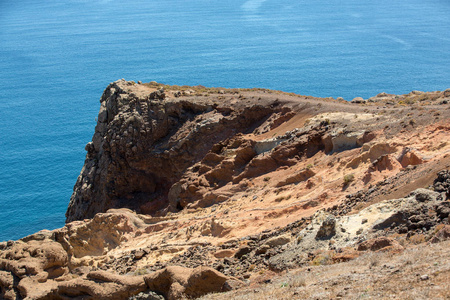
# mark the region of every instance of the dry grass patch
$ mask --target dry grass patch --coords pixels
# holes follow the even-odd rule
[[[437,244],[430,245],[423,244],[406,249],[403,253],[394,255],[390,253],[376,252],[368,252],[353,260],[348,262],[330,265],[309,266],[275,276],[270,283],[245,287],[238,290],[225,293],[208,295],[200,299],[222,299],[226,300],[243,299],[340,299],[450,299],[450,240]]]

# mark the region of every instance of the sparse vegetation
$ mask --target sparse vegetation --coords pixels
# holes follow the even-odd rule
[[[402,253],[394,255],[388,252],[369,252],[351,261],[331,265],[321,264],[306,267],[286,273],[282,273],[275,277],[268,283],[262,283],[258,285],[224,293],[207,295],[199,299],[208,300],[244,300],[275,299],[335,299],[339,298],[346,299],[388,299],[392,298],[405,299],[448,299],[450,295],[448,288],[448,276],[450,268],[449,261],[441,259],[450,255],[450,241],[439,244],[416,246],[406,250]],[[427,273],[429,280],[420,280],[420,276]],[[429,282],[433,283],[431,289]],[[263,275],[262,270],[259,275]]]
[[[354,181],[355,177],[354,178],[354,174],[349,174],[345,175],[343,179],[344,181],[344,185],[347,185]]]
[[[426,242],[426,236],[423,234],[416,234],[412,236],[411,236],[408,240],[409,243],[416,244],[416,245],[419,244]]]
[[[284,196],[280,196],[274,199],[276,200],[273,201],[277,202],[280,202],[286,199],[286,197]]]
[[[311,262],[311,265],[315,266],[331,264],[332,262],[332,260],[333,252],[327,251],[328,252],[323,252],[318,254]]]
[[[145,275],[151,273],[145,268],[139,268],[141,269],[137,269],[134,273],[135,276],[141,275]]]

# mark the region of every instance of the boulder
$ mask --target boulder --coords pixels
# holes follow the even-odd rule
[[[437,192],[442,193],[448,198],[450,198],[450,171],[448,170],[443,170],[437,173],[438,177],[434,180],[433,185],[433,189]]]
[[[328,239],[335,235],[336,231],[336,219],[333,215],[329,215],[322,223],[316,235],[316,239]]]
[[[263,244],[273,248],[274,247],[280,246],[288,243],[291,242],[291,238],[289,234],[283,234],[285,235],[275,236],[270,238]]]
[[[295,184],[306,180],[314,176],[315,174],[315,172],[308,168],[306,168],[295,174],[287,177],[279,182],[278,182],[276,186],[279,187],[280,187],[291,184]]]
[[[214,253],[214,257],[219,258],[231,257],[235,254],[236,250],[228,249],[222,249],[224,250],[219,250]]]
[[[386,237],[379,237],[377,238],[371,239],[363,242],[359,244],[357,250],[360,251],[368,251],[366,250],[375,251],[390,251],[399,252],[405,249],[396,241],[390,238]]]
[[[217,292],[221,292],[225,283],[229,278],[214,269],[207,267],[198,267],[194,269],[190,269],[176,266],[171,266],[143,277],[149,289],[164,295],[165,299],[172,300],[179,299],[183,297],[194,298],[210,293]]]
[[[252,248],[251,247],[247,245],[244,245],[240,247],[239,248],[235,254],[234,257],[239,258],[237,259],[243,258],[241,257],[251,252],[252,250]]]
[[[410,195],[415,197],[415,199],[419,202],[425,202],[432,201],[436,201],[437,197],[439,197],[439,194],[433,191],[427,189],[421,188],[419,188],[412,192]]]
[[[446,225],[436,233],[429,241],[429,243],[436,243],[444,241],[450,239],[450,225]]]
[[[403,167],[406,167],[410,165],[419,165],[424,163],[424,161],[415,151],[409,150],[401,157],[400,162]]]
[[[155,100],[164,100],[166,96],[163,89],[155,91],[151,93],[150,92],[149,99],[153,100],[157,99]]]
[[[362,103],[365,103],[365,100],[361,97],[356,97],[354,98],[349,102],[358,104]]]
[[[446,90],[442,92],[443,96],[446,97],[450,97],[450,89],[446,89]]]

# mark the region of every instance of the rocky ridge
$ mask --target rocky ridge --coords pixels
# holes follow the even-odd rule
[[[99,101],[101,105],[93,138],[86,146],[86,162],[75,185],[67,213],[66,227],[52,231],[45,230],[19,240],[0,243],[0,296],[6,299],[162,299],[195,298],[213,292],[222,292],[268,282],[274,274],[301,267],[344,263],[371,251],[386,251],[396,254],[422,243],[440,243],[449,237],[450,137],[450,91],[425,93],[415,91],[405,95],[380,94],[367,100],[322,99],[261,89],[248,90],[168,86],[153,82],[144,84],[120,80],[108,85]]]

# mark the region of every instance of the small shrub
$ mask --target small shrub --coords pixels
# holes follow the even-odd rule
[[[268,181],[272,178],[269,177],[264,177],[264,179],[263,180],[267,182]]]
[[[430,99],[429,96],[430,95],[428,95],[424,93],[425,94],[423,94],[418,97],[418,101],[425,101]]]
[[[299,276],[294,278],[293,278],[290,283],[290,286],[295,287],[301,287],[306,286],[306,278],[303,276]]]
[[[277,197],[275,200],[275,202],[280,202],[286,199],[284,196],[279,196],[281,197]]]
[[[434,229],[432,233],[431,232],[431,236],[433,236],[439,232],[439,231],[445,227],[445,224],[438,224]]]
[[[344,176],[344,184],[347,185],[354,181],[354,174],[348,174]]]
[[[318,250],[314,253],[315,255],[310,264],[315,266],[332,264],[332,259],[335,253],[332,249],[332,251],[328,251]]]
[[[419,244],[426,242],[426,236],[422,234],[416,234],[414,235],[409,238],[409,242],[416,245]]]
[[[312,260],[311,264],[315,266],[324,265],[328,264],[329,260],[329,257],[326,255],[318,255]]]
[[[134,275],[145,275],[149,273],[149,271],[145,268],[141,268],[143,269],[137,269],[134,273]]]

